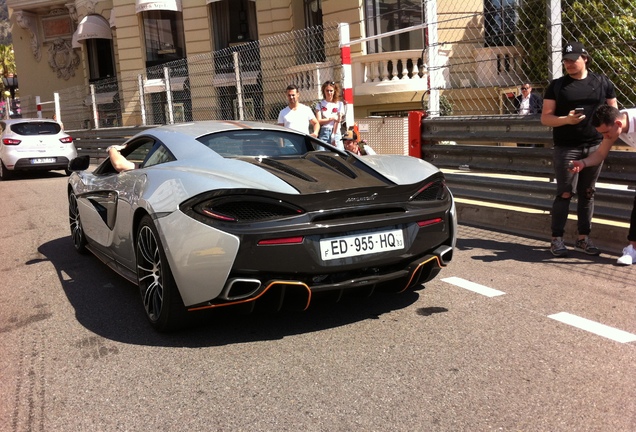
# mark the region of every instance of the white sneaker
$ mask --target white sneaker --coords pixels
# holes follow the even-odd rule
[[[617,260],[617,264],[620,265],[632,265],[635,261],[636,263],[636,251],[632,245],[631,244],[629,245],[623,249],[623,256],[622,256]]]

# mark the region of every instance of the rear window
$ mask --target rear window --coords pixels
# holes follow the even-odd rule
[[[196,138],[202,143],[222,156],[227,157],[256,156],[271,156],[302,155],[314,148],[309,148],[304,136],[271,131],[253,130],[243,130],[237,131],[216,133]]]
[[[25,136],[30,135],[54,135],[60,132],[61,127],[58,123],[48,122],[27,122],[23,123],[19,123],[11,125],[11,130],[16,134]]]

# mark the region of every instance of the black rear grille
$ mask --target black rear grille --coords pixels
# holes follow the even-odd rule
[[[209,206],[203,209],[215,214],[220,214],[230,218],[237,222],[251,222],[269,220],[284,217],[298,215],[299,211],[289,207],[275,203],[267,202],[249,201],[245,202],[241,201],[230,201]]]
[[[415,201],[431,201],[444,199],[446,192],[445,180],[442,178],[437,178],[427,185],[414,196],[412,200]]]

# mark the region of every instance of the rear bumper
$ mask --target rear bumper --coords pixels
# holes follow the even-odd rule
[[[37,158],[22,158],[17,161],[13,167],[14,168],[8,167],[6,168],[11,169],[15,171],[50,170],[65,170],[68,168],[69,158],[62,156],[57,156],[55,162],[43,163],[32,163],[32,160]]]
[[[187,310],[192,311],[228,306],[249,305],[253,309],[257,303],[264,303],[277,310],[284,308],[306,310],[309,306],[313,296],[328,293],[334,293],[337,301],[345,292],[358,292],[362,289],[369,295],[376,290],[402,292],[413,288],[434,278],[452,259],[453,248],[442,244],[431,253],[412,262],[403,268],[382,274],[368,275],[332,283],[309,283],[299,280],[280,280],[274,279],[263,282],[256,278],[243,279],[237,278],[229,280],[220,296],[207,304],[202,304],[191,307]]]

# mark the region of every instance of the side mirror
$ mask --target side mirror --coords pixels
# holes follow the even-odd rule
[[[75,158],[69,161],[68,167],[68,171],[82,171],[88,169],[88,168],[90,164],[90,156],[88,155],[84,155]]]

